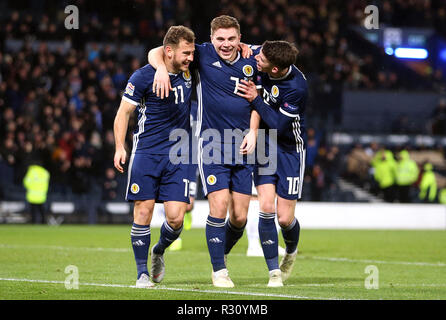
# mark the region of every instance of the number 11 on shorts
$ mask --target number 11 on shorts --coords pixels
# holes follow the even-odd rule
[[[288,183],[289,181],[289,185],[288,194],[290,195],[294,195],[298,194],[299,190],[299,177],[287,177]]]

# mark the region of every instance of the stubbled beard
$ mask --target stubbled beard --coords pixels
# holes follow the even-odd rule
[[[175,61],[173,61],[173,69],[174,69],[176,73],[181,71],[183,69],[180,69],[184,66],[183,63],[179,63]]]

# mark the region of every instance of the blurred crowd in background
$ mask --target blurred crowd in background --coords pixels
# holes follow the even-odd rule
[[[296,43],[300,52],[297,65],[307,76],[310,86],[310,100],[307,111],[308,135],[307,164],[303,200],[324,201],[350,201],[352,196],[339,194],[338,178],[345,178],[388,201],[400,201],[397,178],[383,184],[392,186],[392,191],[388,192],[378,178],[385,170],[379,162],[392,161],[390,172],[394,177],[403,146],[390,152],[383,152],[385,146],[369,145],[353,145],[347,148],[329,144],[327,128],[335,128],[341,121],[342,92],[345,88],[372,90],[421,90],[445,93],[445,75],[439,70],[428,70],[417,78],[405,78],[380,55],[353,53],[348,25],[361,23],[364,18],[364,8],[375,1],[356,0],[352,1],[269,0],[213,1],[157,0],[97,1],[16,0],[0,2],[0,199],[23,199],[22,180],[29,164],[36,161],[49,170],[51,176],[50,195],[62,199],[94,197],[98,200],[124,201],[126,177],[118,174],[112,167],[114,150],[113,121],[121,99],[122,92],[131,73],[146,63],[146,53],[149,48],[160,45],[165,32],[170,25],[181,24],[191,27],[195,31],[198,42],[209,41],[209,21],[219,14],[230,14],[240,20],[243,43],[261,44],[265,39],[281,39]],[[379,2],[381,21],[396,26],[429,27],[446,36],[446,3],[441,0],[389,0]],[[446,135],[446,99],[441,99],[428,125],[418,126],[419,133]],[[424,171],[430,169],[425,158],[417,162],[419,172],[404,202],[423,201],[418,195]],[[66,30],[64,7],[74,3],[79,9],[79,30]],[[118,49],[125,43],[144,46],[145,50],[141,56],[136,57]],[[8,52],[6,42],[12,39],[24,39],[23,46],[16,52]],[[71,42],[69,50],[49,50],[49,41]],[[438,194],[435,200],[429,195],[427,201],[437,202]],[[131,136],[127,135],[128,145],[131,148]],[[412,158],[414,152],[402,153]],[[115,45],[99,46],[101,42]],[[398,130],[404,134],[404,126]]]

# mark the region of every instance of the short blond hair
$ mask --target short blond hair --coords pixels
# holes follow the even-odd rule
[[[240,25],[237,19],[233,17],[226,15],[222,15],[215,18],[211,21],[211,35],[217,30],[222,28],[225,29],[234,28],[236,29],[238,34],[240,34]]]

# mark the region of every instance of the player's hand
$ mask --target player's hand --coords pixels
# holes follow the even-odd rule
[[[157,94],[155,95],[161,99],[167,98],[169,95],[169,91],[173,90],[172,89],[168,72],[166,68],[167,67],[159,67],[156,71],[154,78],[152,89],[154,91],[152,92]]]
[[[253,52],[252,50],[248,45],[244,43],[240,43],[238,49],[240,51],[243,58],[249,58],[252,54],[253,56]]]
[[[114,160],[114,167],[121,173],[125,172],[124,171],[123,167],[121,166],[125,164],[127,155],[125,150],[124,148],[120,148],[115,151]]]
[[[250,80],[249,82],[245,80],[241,80],[237,88],[238,88],[237,95],[238,95],[244,98],[250,102],[252,102],[258,95],[257,89],[255,84],[254,82]]]
[[[254,152],[256,146],[257,136],[257,130],[252,130],[252,128],[244,138],[241,145],[240,146],[240,154],[250,154]]]

